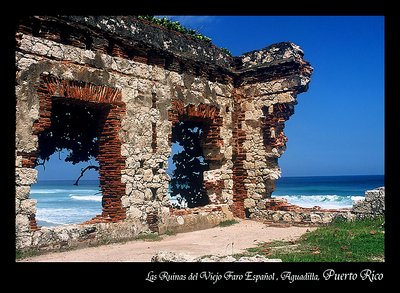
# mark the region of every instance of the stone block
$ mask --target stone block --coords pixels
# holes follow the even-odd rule
[[[30,191],[30,186],[16,186],[16,198],[20,200],[27,199],[29,197]]]
[[[232,189],[233,187],[233,180],[224,180],[224,188],[228,189]]]
[[[144,192],[140,190],[133,190],[132,193],[132,198],[137,199],[144,200],[145,196]]]
[[[22,167],[22,156],[16,156],[15,163],[15,167],[20,168]]]
[[[299,223],[303,222],[303,218],[301,214],[302,213],[294,213],[293,216],[293,222],[295,223]]]
[[[147,188],[144,193],[144,199],[148,201],[151,200],[152,200],[153,196],[153,194],[151,190],[152,189]]]
[[[322,219],[321,216],[315,213],[311,213],[310,216],[311,222],[315,224],[319,224],[322,223]]]
[[[36,208],[37,200],[35,199],[23,199],[25,200],[21,200],[20,205],[20,210],[21,214],[31,215],[32,214],[36,214]]]
[[[16,214],[20,213],[20,200],[16,198],[15,201],[15,212]]]
[[[143,213],[140,209],[134,206],[131,206],[129,209],[129,214],[131,218],[135,218],[140,219],[138,218],[142,217]]]
[[[37,170],[36,170],[32,168],[18,168],[15,170],[16,180],[16,184],[19,185],[29,185],[33,184],[37,182]]]
[[[279,212],[274,212],[271,217],[273,221],[277,221],[276,222],[280,220],[281,220],[281,216]]]
[[[333,218],[334,218],[334,214],[332,213],[323,213],[322,216],[322,223],[326,224],[332,222]]]
[[[143,180],[146,182],[151,182],[153,179],[153,173],[151,169],[146,169],[145,171],[144,169]]]
[[[29,232],[30,230],[29,220],[28,215],[24,214],[17,214],[16,217],[16,234],[22,233],[25,232]]]
[[[179,225],[183,225],[185,222],[184,218],[182,216],[178,216],[176,219],[176,220]]]
[[[25,233],[21,232],[16,235],[16,248],[19,249],[27,248],[31,246],[32,244],[32,238],[31,233]]]
[[[130,201],[128,196],[123,196],[122,195],[121,200],[122,207],[129,207],[130,205]]]
[[[283,213],[282,220],[289,223],[293,221],[293,218],[291,214],[289,213],[285,213],[284,215]]]
[[[255,164],[253,163],[255,162],[244,161],[243,164],[243,168],[246,169],[254,169]]]
[[[256,203],[254,199],[250,198],[246,198],[244,201],[244,208],[252,208],[256,206]]]

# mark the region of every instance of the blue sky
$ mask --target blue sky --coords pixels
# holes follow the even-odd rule
[[[193,28],[210,37],[215,45],[229,49],[235,56],[279,42],[286,41],[294,42],[302,48],[306,59],[313,65],[314,71],[308,92],[299,95],[295,113],[286,124],[285,132],[289,139],[286,150],[279,162],[283,176],[363,175],[372,174],[384,174],[384,17],[376,16],[292,16],[288,17],[278,16],[177,16],[171,18],[180,21],[182,25]],[[42,167],[38,167],[40,179],[76,179],[82,166],[77,165],[72,168],[63,168],[63,163],[56,158],[48,162],[44,173]],[[96,179],[96,172],[91,171],[84,179]]]

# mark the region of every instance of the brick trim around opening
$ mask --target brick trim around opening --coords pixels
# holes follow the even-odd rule
[[[103,127],[99,139],[99,153],[97,157],[99,164],[99,173],[100,185],[102,193],[102,214],[84,223],[111,222],[118,222],[126,218],[126,209],[122,207],[121,198],[125,193],[125,184],[121,182],[121,172],[125,167],[125,160],[121,154],[121,141],[118,134],[121,128],[121,120],[126,110],[125,103],[122,102],[122,95],[120,89],[102,85],[101,86],[81,81],[61,79],[49,74],[41,74],[37,91],[39,98],[39,119],[33,123],[33,134],[37,135],[50,127],[51,123],[52,97],[58,97],[96,104],[109,106],[109,110],[104,120],[98,123],[103,123]],[[22,154],[26,167],[35,167],[35,163],[39,150],[35,152]],[[32,223],[32,229],[37,228],[34,217]]]
[[[203,104],[195,105],[191,104],[185,105],[181,100],[172,100],[171,105],[173,106],[168,110],[169,118],[168,120],[172,122],[172,128],[181,121],[204,121],[205,122],[204,136],[201,142],[201,147],[208,150],[213,149],[220,149],[223,144],[223,141],[220,134],[220,129],[223,124],[223,120],[217,107],[210,105]],[[219,198],[222,194],[222,190],[224,185],[222,179],[217,182],[209,182],[205,179],[203,183],[207,193],[215,193]],[[217,162],[222,160],[219,156],[208,156],[204,158],[208,161]],[[172,132],[169,138],[170,146],[172,142]],[[220,152],[209,152],[217,154]]]

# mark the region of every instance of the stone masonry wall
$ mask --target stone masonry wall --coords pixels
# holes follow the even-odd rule
[[[257,206],[253,208],[251,216],[252,219],[260,220],[269,225],[281,225],[318,226],[330,223],[335,219],[350,220],[354,220],[355,216],[351,211],[351,209],[323,209],[317,206],[310,208],[306,208],[291,204],[288,203],[286,199],[280,198],[267,198],[262,200],[258,201]]]
[[[367,190],[365,193],[365,199],[357,202],[353,205],[352,209],[352,213],[354,213],[357,218],[373,218],[379,216],[383,216],[385,213],[385,187],[381,187],[371,190]]]
[[[321,207],[317,206],[310,208],[301,207],[293,204],[289,204],[286,199],[277,197],[278,198],[267,198],[259,201],[251,214],[251,218],[260,220],[270,225],[323,225],[331,222],[336,219],[347,220],[351,220],[367,218],[374,218],[380,216],[384,216],[385,212],[385,188],[383,187],[365,191],[365,198],[354,203],[352,208],[332,209],[322,209]]]
[[[302,59],[303,53],[299,47],[291,43],[285,43],[271,46],[260,51],[247,53],[241,57],[243,76],[239,82],[241,98],[238,102],[238,106],[241,112],[238,125],[243,133],[241,146],[245,155],[243,159],[243,167],[246,175],[243,181],[244,189],[247,193],[243,198],[244,210],[248,216],[253,213],[258,201],[271,196],[275,188],[274,181],[280,177],[281,173],[278,163],[278,158],[284,153],[287,139],[283,131],[284,123],[294,112],[294,106],[297,102],[297,94],[307,90],[310,79],[312,68]],[[254,83],[254,75],[261,75],[258,80]],[[291,70],[280,70],[285,67],[292,68]],[[292,63],[297,64],[293,68]]]
[[[234,58],[228,56],[217,47],[132,17],[32,16],[21,18],[16,29],[16,244],[17,248],[54,249],[98,242],[132,238],[140,233],[152,231],[162,233],[168,230],[185,231],[209,227],[233,216],[241,217],[250,216],[259,202],[270,196],[274,188],[274,180],[281,176],[277,161],[285,148],[284,123],[293,112],[297,94],[306,90],[313,69],[303,58],[303,52],[293,43],[281,43]],[[30,198],[30,186],[37,181],[36,160],[38,153],[39,134],[50,126],[51,107],[53,99],[75,100],[81,103],[89,102],[107,108],[105,119],[98,122],[102,129],[99,142],[100,185],[103,197],[101,214],[79,225],[69,225],[53,228],[38,227],[36,223],[36,201]],[[205,158],[209,162],[210,170],[204,173],[204,184],[211,203],[203,208],[177,210],[172,208],[168,195],[169,177],[166,172],[171,151],[171,136],[173,125],[182,120],[206,121],[208,126],[202,146]]]

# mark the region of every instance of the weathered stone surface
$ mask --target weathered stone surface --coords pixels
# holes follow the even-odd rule
[[[182,232],[186,232],[205,229],[211,228],[217,226],[220,222],[233,219],[232,213],[229,209],[229,206],[225,204],[213,205],[215,204],[211,204],[207,206],[189,209],[185,209],[173,210],[169,213],[168,212],[168,217],[163,219],[161,223],[159,223],[159,233],[165,233],[165,231],[173,231],[178,233]]]
[[[321,216],[315,213],[311,213],[310,217],[311,219],[311,223],[321,223],[322,221]]]
[[[29,232],[30,230],[29,219],[28,215],[20,213],[16,215],[16,231],[17,235],[24,232]]]
[[[29,197],[30,187],[31,186],[16,186],[16,198],[20,200],[27,199]]]
[[[181,253],[170,252],[166,251],[159,251],[161,252],[157,252],[151,259],[151,262],[193,262],[195,258],[189,255]]]
[[[121,198],[121,203],[123,207],[129,207],[130,205],[130,201],[129,197],[125,196],[124,196],[122,197]]]
[[[379,216],[384,215],[385,211],[385,187],[380,187],[372,190],[367,190],[365,193],[365,199],[358,202],[354,203],[352,211],[358,218],[373,218]]]
[[[284,222],[300,221],[304,218],[290,212],[270,214],[263,210],[263,200],[270,197],[275,187],[273,182],[281,176],[277,160],[285,150],[286,137],[283,132],[284,123],[292,115],[297,95],[306,90],[312,73],[312,68],[303,58],[303,51],[293,43],[280,43],[236,57],[229,57],[220,49],[209,44],[129,16],[27,16],[19,19],[17,27],[16,70],[16,207],[18,247],[31,246],[46,249],[54,249],[92,242],[109,237],[113,240],[126,238],[148,229],[164,231],[172,227],[178,232],[213,227],[223,220],[248,216],[257,218],[260,214]],[[29,197],[29,187],[36,182],[35,162],[40,151],[38,144],[40,134],[51,126],[52,108],[54,97],[67,103],[97,107],[104,115],[105,122],[98,122],[102,132],[99,136],[99,156],[101,190],[104,196],[102,213],[84,224],[96,226],[95,232],[86,233],[85,227],[38,228],[35,222],[36,205]],[[171,137],[174,124],[184,120],[203,122],[207,126],[200,146],[211,169],[204,173],[204,183],[210,202],[208,206],[187,210],[173,210],[168,196],[170,179],[166,172],[171,151]]]
[[[147,231],[145,226],[138,222],[126,221],[127,222],[115,223],[102,223],[87,225],[66,225],[55,227],[44,227],[39,230],[29,234],[30,243],[27,239],[28,235],[27,233],[23,234],[25,238],[18,240],[17,236],[17,249],[25,249],[28,247],[45,250],[53,250],[68,247],[79,247],[84,245],[93,244],[100,242],[114,242],[112,241],[127,239],[125,240],[133,239],[141,232]]]
[[[214,256],[204,257],[197,258],[193,261],[200,262],[235,262],[237,261],[234,257],[230,256],[218,256],[212,255]]]
[[[208,62],[212,64],[219,64],[227,67],[229,58],[227,58],[226,54],[218,48],[205,45],[197,41],[169,31],[157,28],[157,27],[131,17],[127,17],[119,16],[115,17],[103,16],[65,16],[64,19],[72,25],[76,25],[76,23],[93,28],[99,29],[109,34],[117,35],[125,39],[126,42],[134,44],[138,42],[141,43],[145,40],[155,49],[160,50],[201,62]]]
[[[257,255],[250,257],[241,257],[236,261],[239,262],[282,262],[282,260],[280,259],[273,259],[267,258],[263,256]]]
[[[22,248],[31,247],[33,238],[31,234],[32,233],[19,231],[16,238],[16,248],[18,249]]]
[[[36,206],[37,200],[35,199],[23,199],[25,200],[21,200],[20,205],[21,213],[25,213],[28,215],[36,214]]]
[[[254,200],[255,199],[249,198],[248,198],[244,200],[244,208],[251,208],[255,206],[256,204]]]
[[[148,170],[150,169],[144,171],[143,180],[146,182],[151,182],[153,178],[153,174],[152,170]]]
[[[141,217],[143,213],[139,208],[132,206],[130,206],[129,209],[129,213],[131,218],[139,218]]]
[[[320,207],[306,208],[291,204],[289,204],[285,198],[272,198],[260,200],[257,206],[251,209],[251,218],[265,221],[268,223],[296,225],[305,225],[316,226],[328,224],[335,219],[349,220],[350,221],[356,218],[355,214],[349,209],[321,209]]]
[[[17,168],[15,172],[16,178],[16,182],[17,186],[20,185],[24,185],[28,186],[32,184],[36,183],[37,179],[37,170],[30,168]]]
[[[15,212],[17,215],[20,211],[20,200],[16,198],[15,201]]]
[[[182,216],[178,216],[176,220],[179,225],[183,225],[185,222],[183,217]]]
[[[251,257],[241,257],[237,259],[232,256],[216,256],[198,257],[196,258],[187,254],[181,253],[162,251],[158,252],[152,257],[151,262],[283,262],[279,259],[270,259],[260,255],[256,255]]]

